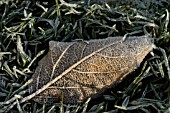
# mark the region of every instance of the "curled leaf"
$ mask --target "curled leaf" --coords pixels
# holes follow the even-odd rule
[[[90,97],[93,98],[100,95],[107,89],[112,87],[116,84],[120,82],[125,76],[135,70],[140,64],[148,53],[155,47],[153,43],[150,35],[143,36],[139,36],[129,37],[123,41],[123,37],[111,37],[104,39],[99,39],[87,41],[69,42],[61,42],[49,41],[49,51],[47,55],[39,62],[39,65],[36,70],[32,77],[33,81],[30,87],[30,93],[33,93],[34,97],[34,100],[40,102],[40,103],[44,102],[51,103],[59,101],[63,95],[63,99],[64,103],[80,103]]]

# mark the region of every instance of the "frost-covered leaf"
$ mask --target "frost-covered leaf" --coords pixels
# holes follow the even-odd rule
[[[40,102],[40,103],[45,102],[50,103],[55,102],[61,100],[61,96],[63,95],[63,99],[64,103],[81,103],[89,97],[93,98],[100,95],[107,89],[113,86],[118,83],[128,74],[135,70],[140,64],[143,60],[146,55],[154,48],[154,44],[150,35],[144,35],[146,36],[129,37],[123,41],[123,37],[111,37],[104,39],[99,39],[87,41],[69,42],[61,42],[49,41],[49,51],[47,55],[39,62],[39,65],[36,70],[32,77],[33,81],[30,87],[30,94],[35,92],[36,96],[35,95],[34,100]]]

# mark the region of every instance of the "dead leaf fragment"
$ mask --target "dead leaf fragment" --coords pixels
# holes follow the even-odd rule
[[[69,42],[61,42],[49,41],[49,51],[47,55],[39,62],[39,65],[36,70],[32,77],[33,81],[30,87],[30,93],[38,92],[37,93],[33,100],[40,102],[40,103],[44,102],[51,103],[56,102],[60,100],[63,93],[64,97],[64,103],[81,103],[89,97],[95,97],[101,94],[107,89],[113,86],[118,83],[128,74],[136,69],[140,64],[143,60],[146,55],[154,48],[154,45],[150,36],[151,35],[144,35],[146,36],[129,37],[123,41],[122,40],[123,37],[111,37],[104,39],[99,39],[87,41]]]

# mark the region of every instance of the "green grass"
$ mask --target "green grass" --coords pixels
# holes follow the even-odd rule
[[[120,112],[124,113],[139,112],[151,113],[150,112],[168,113],[170,106],[170,68],[169,64],[170,60],[170,26],[169,22],[170,2],[169,0],[116,0],[115,2],[93,4],[95,0],[85,0],[65,2],[63,0],[46,2],[41,0],[32,0],[15,1],[11,0],[7,1],[2,0],[0,3],[0,64],[0,112],[29,112],[33,113],[38,112],[50,113],[57,112],[69,112],[73,113],[80,112],[97,112],[95,113],[104,112],[115,113]],[[31,100],[21,103],[21,99],[29,95],[28,86],[31,81],[29,81],[37,66],[39,61],[48,52],[48,43],[50,40],[63,41],[72,41],[76,39],[82,39],[86,40],[104,38],[111,36],[138,35],[143,35],[150,32],[155,40],[155,45],[158,47],[149,55],[148,55],[143,64],[138,70],[130,75],[121,83],[114,88],[109,90],[99,98],[86,100],[88,101],[80,105],[66,105],[60,102],[50,106],[39,104]]]

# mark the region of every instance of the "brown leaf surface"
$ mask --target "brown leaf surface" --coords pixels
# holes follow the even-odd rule
[[[30,92],[33,93],[36,91],[38,92],[34,98],[35,101],[42,102],[52,103],[60,100],[63,92],[64,98],[64,103],[80,103],[89,97],[95,97],[101,94],[107,89],[118,83],[128,74],[136,69],[140,64],[143,60],[146,55],[154,48],[154,43],[153,45],[152,38],[148,35],[137,37],[129,37],[122,42],[123,37],[111,37],[104,39],[100,39],[87,41],[69,42],[61,42],[49,41],[49,51],[47,55],[39,62],[39,65],[36,70],[32,77],[33,81],[30,87]]]

